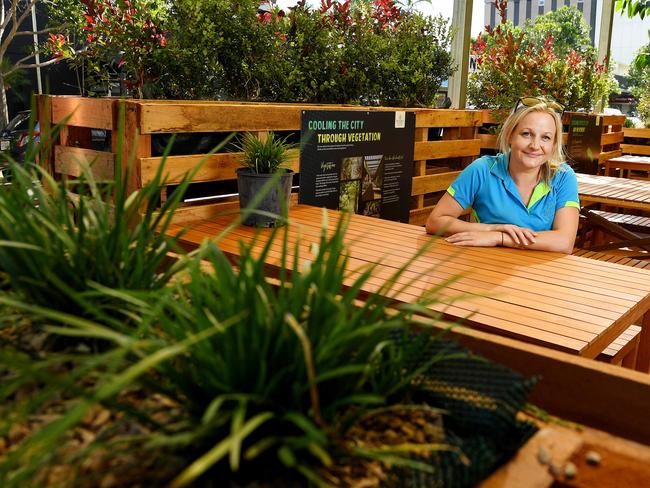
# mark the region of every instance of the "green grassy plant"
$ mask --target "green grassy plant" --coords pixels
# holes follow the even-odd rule
[[[143,290],[160,288],[166,285],[179,266],[164,267],[168,251],[180,251],[176,243],[180,233],[171,236],[166,234],[175,210],[191,178],[190,174],[169,199],[160,204],[160,195],[165,185],[163,176],[164,163],[160,166],[152,182],[130,195],[126,190],[130,167],[122,173],[121,147],[117,149],[116,181],[107,183],[96,182],[89,167],[82,168],[83,173],[78,179],[58,182],[34,163],[34,150],[29,153],[24,167],[16,164],[11,165],[12,184],[0,190],[0,272],[6,276],[10,289],[32,303],[83,314],[86,309],[82,301],[100,298],[110,303],[109,297],[95,293],[96,285],[117,289]],[[124,133],[123,119],[115,137],[121,142]]]
[[[412,304],[401,305],[392,300],[409,281],[401,268],[374,295],[361,292],[375,270],[373,265],[350,271],[345,242],[346,215],[333,230],[324,226],[320,241],[307,256],[287,241],[286,230],[275,229],[270,240],[242,244],[236,268],[210,241],[188,263],[183,278],[157,290],[134,293],[97,287],[96,291],[126,304],[109,313],[95,302],[83,301],[94,321],[0,296],[0,303],[59,325],[47,328],[50,333],[110,341],[116,346],[101,355],[83,354],[67,361],[76,365],[64,380],[51,381],[41,395],[57,395],[56,385],[65,384],[77,397],[59,419],[38,431],[15,450],[0,470],[0,483],[9,487],[23,485],[51,463],[60,442],[97,403],[123,411],[149,427],[146,435],[133,435],[130,444],[134,452],[184,459],[184,469],[178,471],[170,486],[213,486],[227,479],[245,484],[253,480],[278,480],[282,483],[302,483],[306,479],[317,486],[338,485],[336,466],[385,462],[416,480],[418,471],[439,480],[439,463],[445,463],[466,479],[477,480],[499,461],[498,455],[483,456],[483,449],[517,448],[523,436],[514,428],[518,402],[528,393],[519,380],[494,369],[480,371],[487,364],[457,347],[442,348],[430,325],[441,317],[429,310],[444,282]],[[416,412],[427,418],[443,415],[473,440],[463,445],[450,436],[421,443],[407,438],[392,444],[367,446],[361,442],[370,424],[380,433],[396,425],[376,423],[392,411],[400,414],[398,425]],[[4,402],[17,387],[41,381],[51,369],[6,356],[9,381],[0,392]],[[164,424],[146,411],[118,401],[125,390],[166,397],[176,408],[168,409]],[[466,446],[482,452],[472,476],[461,452]],[[128,313],[138,326],[127,332],[118,327],[120,313]],[[268,280],[266,261],[272,257],[280,263],[273,280]],[[485,386],[505,390],[501,400],[492,396]],[[79,382],[91,375],[96,380],[79,388]],[[458,396],[464,390],[479,403]],[[415,321],[414,314],[430,318]],[[460,381],[465,373],[472,381]]]
[[[287,151],[293,148],[292,144],[287,143],[287,138],[278,138],[273,131],[269,133],[265,141],[258,139],[254,134],[246,132],[242,137],[236,148],[243,152],[242,166],[257,174],[272,174],[284,169],[288,161],[288,155]]]

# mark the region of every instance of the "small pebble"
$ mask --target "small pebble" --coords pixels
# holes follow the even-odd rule
[[[540,445],[538,451],[538,453],[537,457],[540,464],[544,465],[548,464],[550,460],[550,456],[548,452],[544,446]]]
[[[577,473],[577,468],[574,463],[570,462],[567,462],[564,468],[564,474],[567,479],[574,479]]]
[[[586,453],[585,458],[587,463],[591,465],[596,466],[600,465],[600,464],[602,460],[601,456],[598,452],[592,451],[591,450]]]
[[[561,475],[562,471],[560,467],[558,465],[551,463],[549,466],[549,471],[552,476],[558,479]]]

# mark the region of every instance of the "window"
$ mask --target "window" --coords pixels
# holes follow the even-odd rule
[[[540,7],[544,7],[545,5],[545,0],[538,0],[538,6]]]

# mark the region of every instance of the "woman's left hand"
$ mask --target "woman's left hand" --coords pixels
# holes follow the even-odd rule
[[[472,246],[491,247],[501,245],[502,241],[502,231],[467,231],[457,233],[445,238],[446,241],[453,244],[463,246]]]

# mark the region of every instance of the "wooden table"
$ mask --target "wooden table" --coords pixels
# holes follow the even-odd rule
[[[455,277],[459,277],[440,291],[440,302],[430,307],[452,319],[464,319],[466,323],[485,330],[590,358],[594,358],[631,324],[638,323],[646,315],[638,358],[638,368],[647,371],[650,367],[650,319],[650,271],[564,254],[503,248],[461,248],[426,234],[422,227],[355,215],[351,219],[346,236],[349,243],[350,268],[355,269],[369,263],[379,263],[374,276],[366,285],[364,291],[373,293],[424,244],[432,244],[431,248],[410,265],[400,282],[407,285],[395,298],[402,302],[413,302],[425,291]],[[290,209],[291,223],[288,228],[289,250],[292,254],[295,242],[299,243],[301,260],[309,258],[311,245],[319,240],[322,222],[322,209],[299,205]],[[180,244],[188,250],[196,249],[203,240],[214,238],[233,222],[234,215],[172,226],[169,233],[187,228]],[[217,245],[229,256],[236,259],[239,253],[239,240],[250,241],[258,232],[261,237],[256,244],[261,248],[271,230],[239,226],[221,238]],[[270,269],[278,269],[281,245],[278,238],[267,260]],[[329,229],[334,228],[340,212],[329,210],[327,216]]]
[[[589,175],[577,173],[580,202],[584,206],[597,203],[618,207],[630,209],[640,209],[650,213],[650,181],[605,176]]]
[[[605,161],[605,175],[610,176],[615,176],[614,172],[618,169],[618,176],[622,177],[629,176],[631,170],[646,172],[646,178],[650,178],[650,157],[646,156],[623,155],[619,157],[613,158]]]

